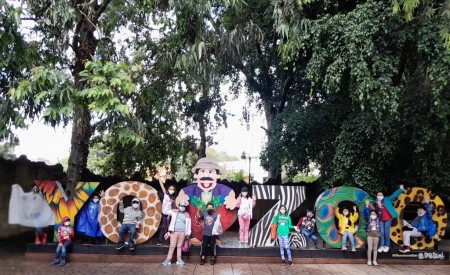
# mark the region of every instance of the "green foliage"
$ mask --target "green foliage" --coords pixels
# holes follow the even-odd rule
[[[276,17],[276,24],[285,24],[285,30],[278,33],[285,38],[278,49],[285,60],[306,59],[306,67],[296,67],[299,74],[306,70],[309,83],[310,96],[305,98],[301,91],[296,92],[285,112],[276,121],[275,137],[262,154],[263,159],[272,159],[284,164],[290,176],[306,169],[310,161],[320,163],[321,181],[325,186],[348,185],[362,187],[370,192],[390,189],[401,183],[428,187],[434,190],[444,190],[448,188],[450,153],[448,146],[450,132],[447,124],[450,117],[449,55],[441,41],[439,33],[444,22],[440,16],[416,16],[412,24],[400,16],[392,13],[392,8],[382,1],[352,1],[348,2],[315,1],[297,6],[274,6],[288,14],[298,12],[295,17]],[[307,29],[296,28],[303,22],[309,22]],[[413,4],[409,9],[417,9]]]

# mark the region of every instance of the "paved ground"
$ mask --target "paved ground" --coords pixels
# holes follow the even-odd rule
[[[177,266],[173,264],[170,266],[163,266],[159,264],[143,263],[138,265],[126,263],[113,263],[109,264],[101,263],[69,263],[63,267],[52,267],[46,262],[22,261],[20,257],[9,257],[6,259],[0,259],[0,274],[71,274],[75,275],[84,274],[156,274],[160,275],[177,274],[181,274],[185,275],[190,274],[200,275],[205,274],[221,274],[225,275],[248,274],[255,274],[259,275],[270,274],[282,275],[287,274],[397,274],[415,274],[413,275],[425,274],[429,275],[436,274],[450,274],[448,265],[391,265],[381,264],[377,267],[360,264],[351,265],[347,264],[309,264],[303,265],[298,263],[291,266],[283,266],[274,263],[260,264],[217,264],[213,266],[209,265],[204,266],[191,264],[184,266]]]

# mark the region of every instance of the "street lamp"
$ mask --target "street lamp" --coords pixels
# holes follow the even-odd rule
[[[248,158],[249,162],[249,182],[248,182],[250,185],[251,181],[251,161],[252,157],[249,155],[244,151],[243,151],[241,155],[241,159],[245,159],[244,160]]]

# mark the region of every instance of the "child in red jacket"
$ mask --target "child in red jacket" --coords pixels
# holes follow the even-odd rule
[[[64,266],[65,264],[66,253],[67,249],[71,246],[73,238],[74,238],[74,231],[73,227],[70,226],[70,218],[66,216],[62,219],[62,223],[58,228],[58,245],[56,250],[55,257],[51,264],[53,266],[57,265],[59,263],[60,266]]]

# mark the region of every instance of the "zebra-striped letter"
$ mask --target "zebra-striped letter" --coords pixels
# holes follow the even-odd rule
[[[272,246],[275,244],[270,239],[270,226],[274,210],[279,208],[281,205],[285,205],[289,214],[299,207],[301,203],[305,200],[305,191],[303,186],[285,186],[263,185],[253,185],[252,189],[257,199],[278,200],[278,201],[259,221],[249,232],[250,242],[250,246]]]

